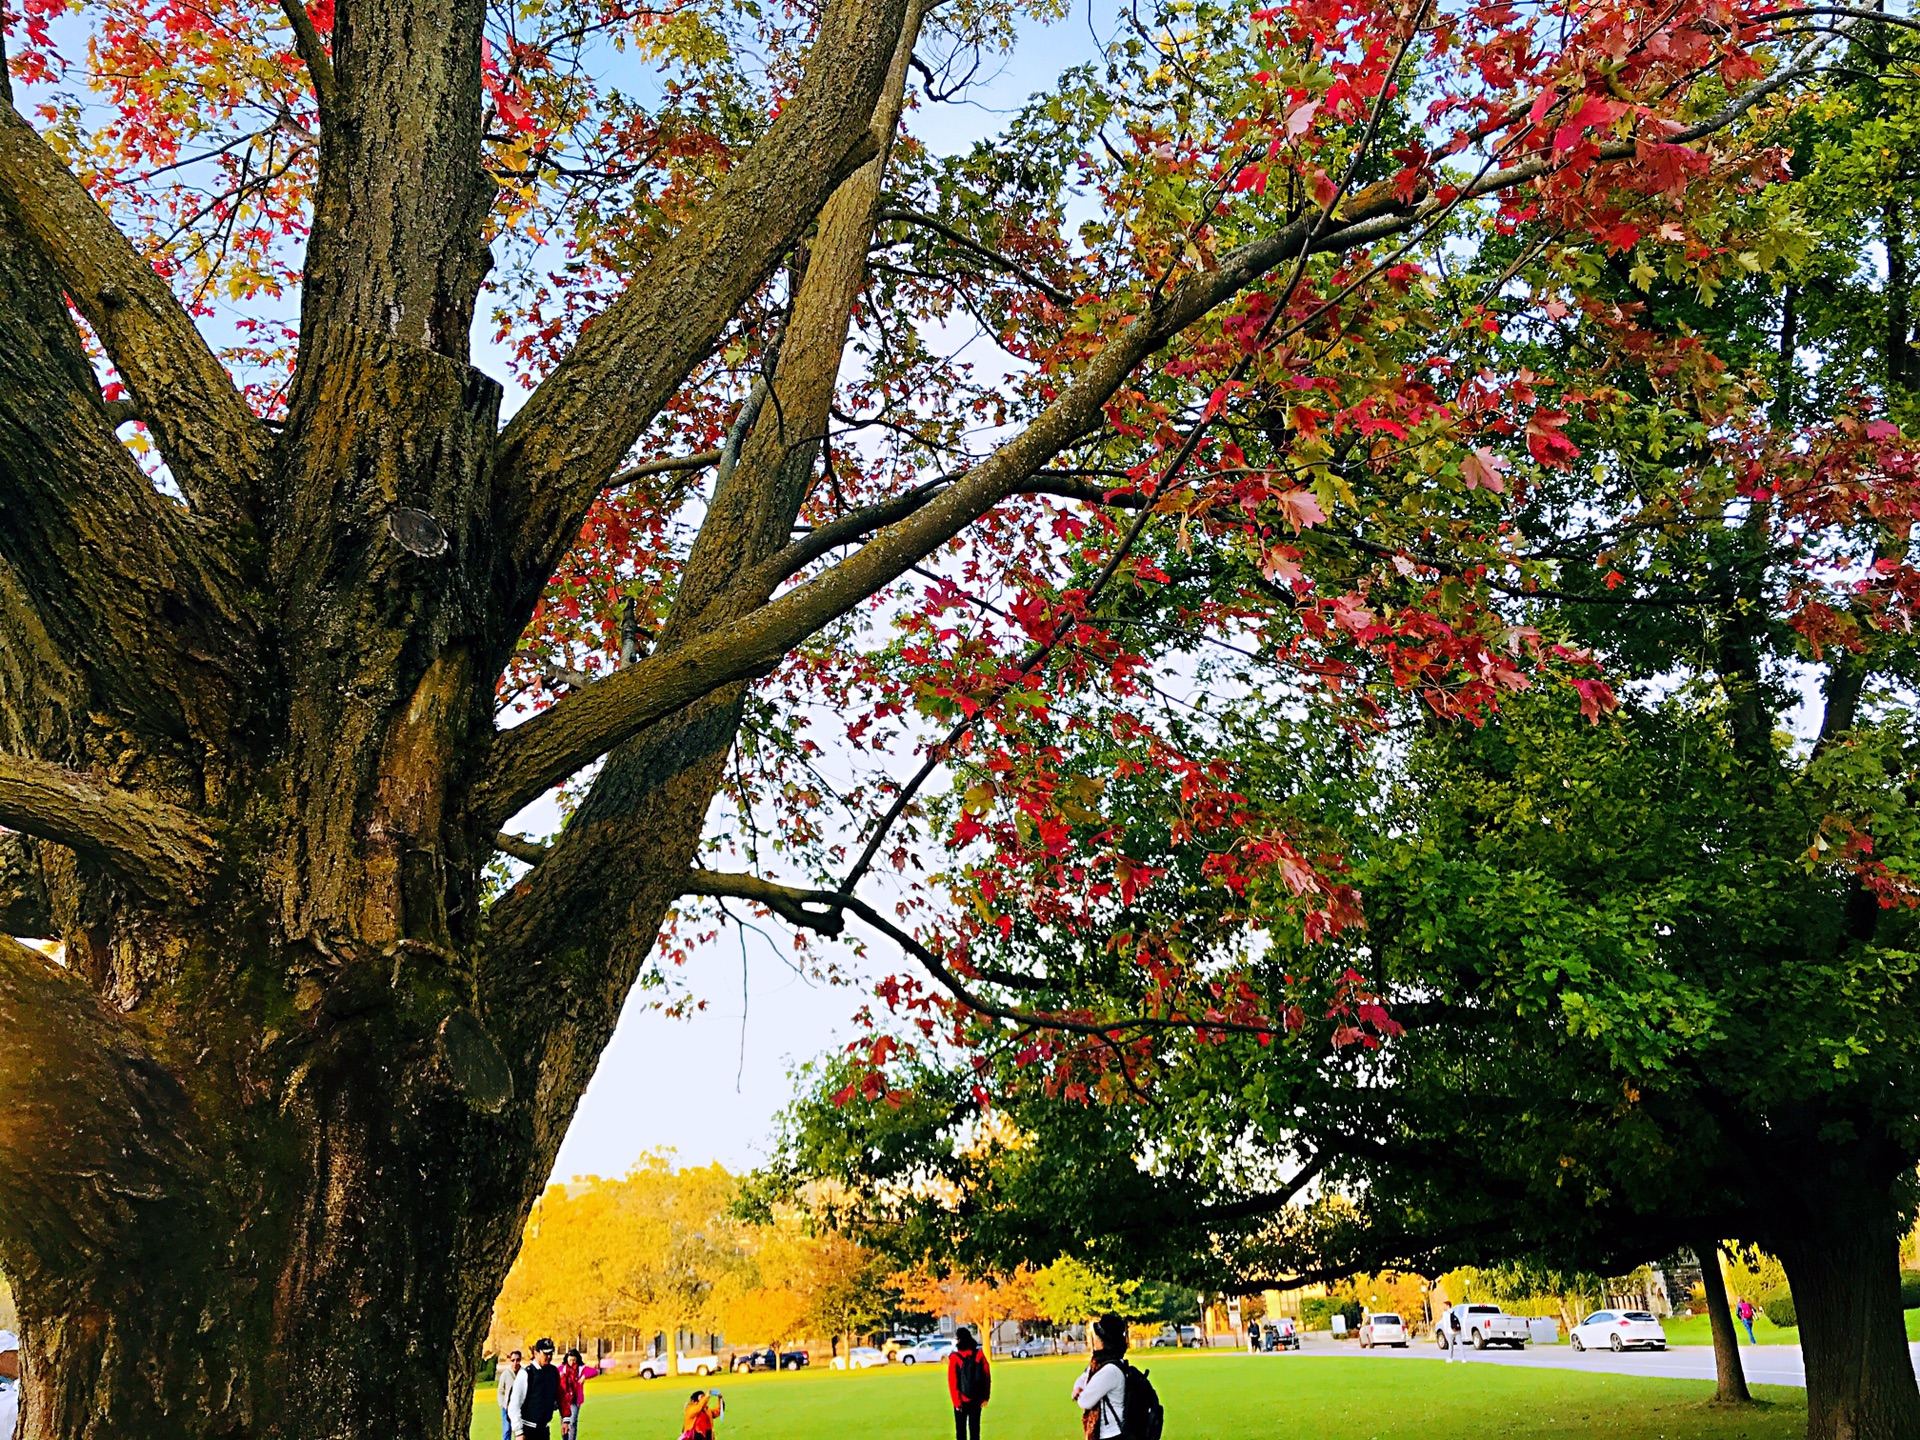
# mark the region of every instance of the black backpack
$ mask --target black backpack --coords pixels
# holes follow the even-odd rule
[[[956,1386],[962,1401],[969,1403],[985,1403],[990,1397],[990,1374],[983,1364],[978,1350],[956,1351],[958,1361],[956,1379]]]
[[[1146,1371],[1139,1370],[1123,1361],[1121,1365],[1124,1381],[1121,1440],[1161,1440],[1165,1417],[1164,1409]]]

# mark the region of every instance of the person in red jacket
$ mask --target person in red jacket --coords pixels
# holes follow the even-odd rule
[[[981,1440],[981,1410],[990,1397],[991,1380],[987,1356],[977,1345],[971,1331],[963,1327],[956,1331],[955,1348],[948,1358],[948,1375],[950,1395],[954,1408],[956,1440]]]
[[[560,1368],[561,1403],[562,1407],[564,1440],[580,1440],[579,1413],[584,1401],[583,1355],[576,1349],[569,1349]]]

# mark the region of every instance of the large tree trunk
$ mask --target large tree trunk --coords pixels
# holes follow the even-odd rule
[[[556,417],[497,433],[497,386],[464,363],[491,183],[480,170],[479,0],[341,0],[330,68],[313,52],[325,128],[295,398],[278,438],[254,421],[172,298],[20,116],[0,104],[0,824],[0,897],[6,930],[63,941],[64,963],[0,937],[0,1267],[15,1284],[24,1335],[25,1440],[448,1440],[469,1430],[478,1349],[527,1214],[689,865],[738,723],[749,665],[715,676],[616,749],[561,847],[488,910],[480,881],[504,815],[475,786],[499,752],[494,688],[552,564],[635,435],[850,170],[861,169],[813,338],[788,353],[814,371],[834,375],[878,195],[875,125],[891,133],[912,40],[899,40],[907,0],[834,0],[798,95],[631,296],[592,327],[604,364],[564,380],[593,398],[569,433]],[[736,504],[684,578],[701,603],[662,638],[662,654],[752,610],[774,586],[736,583],[788,542],[827,402],[817,420],[734,476]],[[64,297],[95,320],[191,505],[162,498],[117,441]],[[559,447],[570,459],[530,476],[528,457]]]
[[[1717,1389],[1716,1402],[1730,1404],[1751,1404],[1751,1396],[1746,1383],[1738,1343],[1738,1335],[1721,1268],[1719,1241],[1712,1241],[1696,1248],[1701,1266],[1703,1288],[1708,1308],[1716,1366]]]
[[[1920,1440],[1920,1393],[1905,1335],[1898,1285],[1898,1226],[1890,1194],[1856,1193],[1836,1183],[1822,1206],[1773,1243],[1788,1273],[1797,1312],[1807,1381],[1808,1440]]]

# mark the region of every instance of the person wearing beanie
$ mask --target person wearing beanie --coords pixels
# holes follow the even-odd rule
[[[955,1333],[955,1348],[948,1358],[949,1391],[954,1410],[956,1440],[981,1440],[981,1410],[990,1397],[991,1380],[988,1360],[969,1329],[962,1327]]]
[[[11,1440],[18,1425],[20,1360],[18,1337],[12,1330],[0,1329],[0,1440]]]
[[[1124,1360],[1128,1342],[1126,1322],[1116,1315],[1108,1314],[1093,1322],[1094,1343],[1087,1370],[1077,1377],[1073,1389],[1074,1399],[1084,1414],[1087,1440],[1114,1440],[1122,1434],[1124,1427],[1126,1379]]]

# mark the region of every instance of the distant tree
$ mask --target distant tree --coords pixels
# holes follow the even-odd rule
[[[1069,1256],[1058,1259],[1036,1271],[1032,1287],[1035,1306],[1040,1316],[1058,1326],[1082,1324],[1105,1313],[1121,1313],[1130,1302],[1130,1287],[1114,1280],[1103,1271]]]

